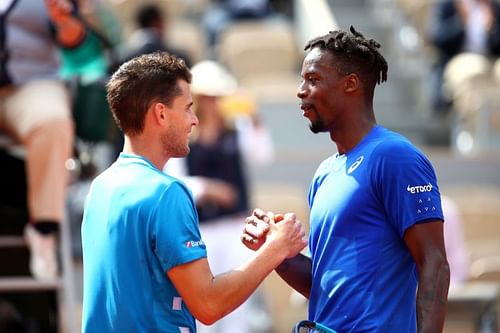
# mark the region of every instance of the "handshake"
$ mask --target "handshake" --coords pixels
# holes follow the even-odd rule
[[[275,247],[278,253],[283,253],[284,258],[292,258],[302,251],[307,244],[306,233],[301,222],[296,217],[295,213],[275,214],[271,212],[266,213],[261,209],[256,208],[253,212],[253,214],[245,219],[245,224],[243,232],[240,238],[243,244],[248,248],[255,251],[259,250],[262,246],[268,246]]]

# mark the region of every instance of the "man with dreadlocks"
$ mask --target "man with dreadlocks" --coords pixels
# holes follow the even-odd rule
[[[309,119],[311,132],[329,132],[331,140],[335,142],[338,152],[321,163],[314,176],[309,191],[310,221],[309,256],[300,254],[283,262],[275,271],[292,287],[309,299],[309,319],[325,325],[339,332],[441,332],[444,324],[449,280],[449,270],[443,240],[443,217],[437,180],[432,166],[426,157],[404,137],[376,124],[373,107],[374,87],[387,79],[388,64],[378,50],[380,44],[372,39],[367,39],[352,27],[349,31],[335,31],[310,41],[305,48],[307,52],[302,68],[302,80],[297,94],[304,117]],[[258,249],[266,240],[267,223],[274,216],[257,208],[248,219],[241,239],[250,249]]]

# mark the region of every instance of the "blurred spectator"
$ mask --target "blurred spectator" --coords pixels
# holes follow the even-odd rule
[[[285,17],[273,10],[270,0],[213,0],[212,4],[202,17],[202,27],[206,30],[209,51],[209,55],[213,57],[215,45],[218,43],[218,38],[220,35],[231,23],[242,20],[263,20],[282,19]]]
[[[467,53],[472,53],[489,57],[496,57],[500,55],[500,4],[493,0],[445,0],[436,2],[430,24],[430,42],[438,50],[438,57],[433,70],[433,79],[431,85],[431,102],[435,111],[447,111],[451,104],[450,98],[443,93],[443,75],[445,67],[451,59],[460,54]]]
[[[169,46],[166,40],[166,33],[168,26],[167,13],[163,13],[161,9],[156,5],[151,3],[152,4],[146,4],[139,8],[135,17],[135,22],[137,26],[137,30],[134,31],[127,42],[128,51],[125,56],[125,61],[139,55],[151,53],[157,51],[166,51],[184,59],[189,68],[191,65],[191,61],[186,53]]]
[[[85,41],[75,48],[61,48],[62,62],[60,73],[64,80],[70,82],[73,113],[76,129],[76,136],[80,139],[77,143],[83,141],[91,143],[115,142],[118,135],[118,131],[113,121],[107,104],[105,86],[109,73],[116,65],[118,61],[115,54],[115,47],[104,25],[98,21],[107,8],[97,5],[97,0],[71,0],[73,7],[73,15],[79,19],[85,26],[86,34]],[[111,17],[112,13],[107,10],[107,18]],[[76,145],[79,151],[81,144]],[[84,8],[85,14],[80,10]]]
[[[441,201],[445,221],[444,226],[444,234],[445,246],[450,268],[450,285],[451,287],[459,285],[469,279],[469,260],[467,248],[465,245],[463,226],[459,208],[455,202],[450,197],[442,196]]]
[[[81,52],[87,52],[87,58],[93,48],[91,33],[84,21],[78,16],[77,8],[73,2],[68,0],[50,0],[40,1],[18,0],[7,0],[0,3],[1,30],[5,32],[0,39],[1,57],[0,84],[0,129],[24,146],[26,150],[27,201],[30,219],[25,229],[25,237],[30,250],[30,270],[35,278],[44,279],[53,279],[58,273],[57,252],[57,233],[64,216],[66,191],[69,175],[64,163],[72,156],[74,133],[69,93],[60,75],[64,72],[61,67],[60,56],[67,61],[81,57]]]
[[[240,95],[236,95],[237,84],[234,78],[218,63],[211,61],[202,61],[192,68],[193,79],[192,88],[195,111],[199,119],[199,124],[195,130],[190,146],[191,152],[185,159],[170,159],[165,168],[167,173],[184,180],[193,193],[196,202],[200,223],[201,235],[209,250],[208,258],[215,274],[225,271],[251,254],[239,241],[242,223],[249,210],[249,185],[245,171],[246,163],[269,163],[273,157],[272,141],[269,134],[258,118],[251,101]],[[251,299],[226,317],[209,327],[200,324],[198,332],[237,333],[256,332],[249,325],[251,321],[246,319],[254,308]]]
[[[63,221],[66,184],[69,177],[64,163],[72,154],[73,130],[68,95],[63,83],[58,78],[59,65],[58,50],[59,45],[74,47],[84,39],[85,29],[69,18],[67,34],[57,30],[60,25],[54,25],[56,29],[56,40],[49,26],[49,13],[43,2],[39,1],[17,0],[19,1],[3,1],[0,9],[4,33],[0,41],[3,54],[0,81],[0,128],[25,146],[26,150],[26,169],[28,189],[28,205],[30,220],[26,228],[26,238],[31,251],[30,268],[36,278],[55,278],[57,271],[56,252],[56,234],[59,223]],[[59,22],[66,20],[66,16],[61,16]],[[54,3],[47,0],[46,3],[49,7]]]

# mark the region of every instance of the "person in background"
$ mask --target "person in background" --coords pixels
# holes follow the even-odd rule
[[[437,112],[443,112],[448,111],[452,101],[443,92],[443,76],[445,68],[451,59],[460,54],[469,53],[495,58],[500,55],[500,4],[493,0],[444,0],[435,3],[430,20],[429,35],[430,44],[437,50],[437,58],[433,68],[430,91],[432,107]]]
[[[205,324],[212,324],[234,310],[250,296],[269,273],[286,258],[295,256],[307,244],[303,227],[293,214],[287,214],[279,224],[271,225],[268,240],[253,256],[236,267],[223,273],[214,275],[207,259],[207,248],[200,234],[195,203],[191,192],[182,181],[161,171],[171,158],[186,157],[189,153],[189,135],[199,121],[192,109],[193,101],[190,90],[191,74],[183,60],[167,53],[156,52],[134,58],[120,66],[107,84],[109,106],[115,119],[125,136],[123,151],[114,164],[94,179],[86,200],[82,228],[84,286],[83,299],[82,332],[196,332],[195,318]]]
[[[431,164],[424,154],[406,138],[377,124],[373,107],[374,90],[377,84],[387,80],[388,64],[379,51],[380,45],[376,40],[366,38],[351,26],[350,31],[336,30],[307,42],[301,74],[302,80],[297,92],[303,116],[308,119],[312,133],[327,132],[337,148],[337,152],[320,164],[312,180],[309,191],[310,220],[309,255],[300,254],[284,261],[275,271],[291,286],[309,300],[308,319],[324,325],[338,332],[442,332],[445,317],[450,274],[446,256],[443,234],[443,216],[437,179]],[[242,240],[249,248],[257,249],[266,242],[265,233],[268,223],[273,221],[273,214],[257,209],[247,218]]]
[[[173,160],[167,164],[166,172],[182,179],[193,192],[200,223],[201,234],[209,250],[207,256],[215,273],[224,272],[250,256],[251,252],[237,240],[241,230],[241,222],[249,213],[249,195],[248,166],[270,163],[273,157],[273,147],[270,134],[260,120],[248,97],[237,91],[237,81],[219,62],[205,60],[194,65],[192,69],[193,80],[191,85],[195,112],[200,121],[190,143],[190,153],[186,158]],[[250,325],[251,320],[247,320],[247,315],[253,305],[249,300],[231,314],[211,326],[199,325],[199,332],[240,333],[251,332]]]
[[[145,4],[139,7],[135,17],[135,21],[137,28],[131,35],[128,40],[126,45],[127,51],[125,55],[125,61],[140,55],[151,53],[157,51],[165,51],[180,57],[185,61],[189,68],[192,64],[191,60],[187,54],[181,50],[175,49],[168,45],[166,35],[168,27],[168,14],[163,12],[157,5],[151,3],[149,4]]]
[[[5,32],[0,39],[1,58],[0,75],[0,129],[23,145],[26,150],[27,201],[30,219],[25,229],[25,237],[30,250],[30,269],[34,277],[40,279],[54,279],[58,273],[58,265],[56,256],[57,244],[57,232],[64,217],[65,195],[69,176],[65,166],[66,159],[71,158],[74,134],[68,91],[60,77],[60,49],[73,49],[84,43],[88,35],[84,23],[73,15],[73,7],[70,2],[62,0],[29,1],[25,0],[7,0],[0,3],[0,29]]]

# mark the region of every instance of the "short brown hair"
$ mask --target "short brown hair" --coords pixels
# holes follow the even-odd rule
[[[143,131],[145,118],[148,109],[153,102],[161,102],[171,107],[174,98],[181,94],[177,81],[181,79],[191,84],[191,73],[182,59],[165,52],[157,52],[149,54],[138,56],[122,64],[112,76],[107,84],[107,99],[115,121],[120,129],[127,135],[137,135]]]

